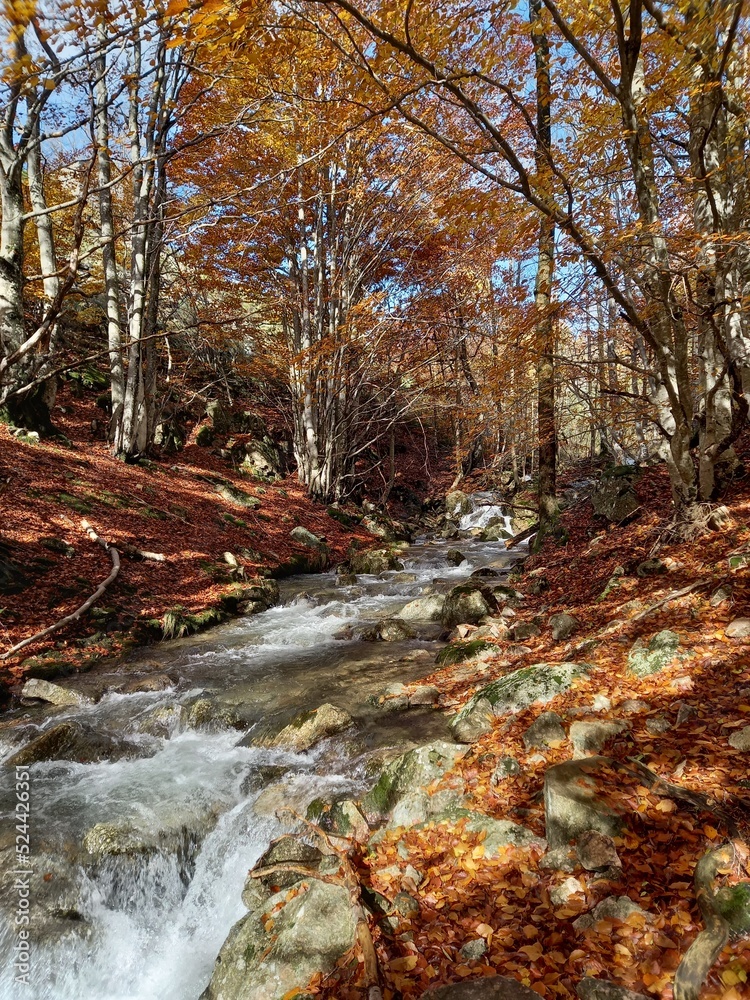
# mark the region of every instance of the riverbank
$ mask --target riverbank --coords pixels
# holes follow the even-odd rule
[[[66,389],[61,391],[56,419],[61,437],[37,441],[13,436],[8,427],[0,424],[0,654],[76,610],[107,576],[112,568],[108,554],[88,537],[82,522],[87,521],[101,538],[119,550],[122,565],[118,577],[89,614],[0,662],[0,680],[14,685],[23,675],[56,676],[85,669],[104,658],[112,658],[138,645],[183,632],[197,631],[226,619],[253,598],[246,593],[253,580],[343,562],[352,547],[376,544],[374,536],[356,523],[362,516],[311,502],[293,475],[249,475],[238,465],[231,432],[203,436],[204,446],[197,444],[201,428],[211,429],[209,420],[197,425],[181,452],[133,466],[115,460],[97,428],[103,413],[91,396],[75,397]],[[305,528],[326,543],[324,558],[290,535],[295,527]],[[253,440],[272,440],[262,427]]]

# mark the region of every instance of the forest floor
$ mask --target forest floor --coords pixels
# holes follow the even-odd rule
[[[345,527],[327,513],[326,507],[312,502],[294,476],[267,484],[242,475],[215,451],[189,442],[181,452],[143,465],[126,465],[113,457],[105,441],[91,431],[92,420],[102,417],[92,397],[74,398],[67,388],[59,395],[55,424],[70,443],[53,438],[33,445],[21,442],[0,424],[0,557],[10,558],[20,585],[0,594],[0,654],[77,609],[107,576],[112,566],[108,555],[88,538],[80,522],[87,519],[99,536],[123,552],[129,547],[165,556],[163,562],[123,559],[120,574],[101,600],[93,617],[89,615],[0,663],[0,681],[16,682],[23,673],[23,660],[54,651],[74,669],[85,668],[94,658],[121,653],[134,623],[161,619],[165,612],[178,607],[185,613],[199,613],[216,606],[235,584],[274,570],[295,554],[304,555],[306,550],[289,538],[291,528],[301,525],[327,541],[333,563],[343,561],[353,540],[373,545],[373,536],[355,527]],[[227,483],[241,502],[235,502],[216,490]],[[225,561],[224,552],[232,552],[240,566],[239,574]]]
[[[723,528],[684,543],[670,535],[670,489],[665,468],[646,469],[637,487],[642,506],[630,524],[611,527],[596,521],[588,500],[563,515],[570,541],[559,549],[552,541],[528,561],[515,585],[525,595],[516,620],[540,622],[541,635],[524,640],[525,652],[500,640],[496,656],[440,669],[424,681],[440,688],[442,706],[450,710],[495,678],[532,663],[580,660],[594,665],[588,677],[551,702],[500,720],[433,789],[463,787],[475,810],[524,825],[540,837],[545,836],[544,775],[550,766],[572,758],[568,738],[544,747],[525,745],[524,734],[542,711],[554,710],[565,724],[581,720],[622,722],[625,728],[603,751],[617,763],[602,772],[598,795],[627,822],[625,833],[615,840],[622,873],[573,870],[577,882],[560,891],[570,873],[544,867],[540,848],[509,848],[485,858],[482,833],[471,832],[461,820],[388,832],[374,850],[363,850],[356,858],[361,881],[391,899],[406,891],[419,905],[391,931],[374,930],[386,1000],[420,997],[427,987],[500,974],[520,980],[544,998],[576,997],[576,984],[586,976],[600,977],[649,997],[672,1000],[674,971],[704,925],[692,878],[699,858],[740,830],[734,861],[719,879],[730,883],[750,877],[746,842],[750,823],[750,774],[747,754],[728,741],[750,723],[750,638],[730,638],[725,631],[732,619],[750,616],[750,476],[733,484],[722,499],[732,515]],[[746,1000],[750,993],[750,939],[727,943],[701,992],[701,1000]],[[682,653],[663,672],[640,679],[627,670],[628,651],[666,628],[680,635]],[[350,959],[331,977],[311,983],[308,994],[332,1000],[359,1000],[366,996]],[[639,760],[663,779],[709,797],[706,810],[676,800],[659,785],[649,788],[618,765]],[[625,919],[601,918],[585,929],[573,922],[609,896],[627,896],[641,909]],[[553,642],[545,622],[557,611],[574,614],[581,627],[568,642]],[[493,771],[504,756],[517,760],[519,773],[493,783]],[[635,569],[656,552],[663,565],[661,573],[640,576]],[[606,587],[619,566],[625,572],[605,596]]]

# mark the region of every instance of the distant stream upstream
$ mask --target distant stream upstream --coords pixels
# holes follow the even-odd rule
[[[390,747],[406,748],[448,736],[444,714],[424,708],[389,714],[367,701],[392,681],[410,683],[431,672],[439,648],[439,625],[417,625],[417,639],[392,643],[334,639],[341,627],[396,615],[406,603],[426,593],[444,592],[490,562],[501,572],[516,559],[502,545],[463,538],[454,542],[420,542],[404,552],[404,570],[359,577],[355,585],[339,586],[333,573],[292,578],[282,583],[282,604],[260,615],[237,620],[201,636],[150,647],[127,661],[128,676],[166,671],[176,683],[164,691],[134,694],[107,693],[97,704],[43,715],[20,712],[44,727],[75,718],[104,733],[138,741],[143,756],[86,765],[62,760],[31,766],[32,871],[45,877],[59,912],[51,914],[45,892],[31,902],[31,984],[15,984],[13,963],[15,895],[4,864],[0,892],[0,1000],[197,1000],[210,978],[214,961],[232,925],[246,912],[240,898],[246,874],[271,840],[286,828],[275,812],[286,804],[303,812],[315,796],[357,797],[367,787],[366,762],[375,751]],[[180,721],[180,709],[200,696],[231,709],[240,706],[251,731],[330,701],[353,715],[357,728],[323,742],[306,755],[237,745],[242,732],[187,729]],[[148,853],[120,854],[92,863],[80,846],[87,831],[101,822],[127,828],[156,847]],[[0,851],[10,852],[16,840],[14,772],[5,766],[0,777]],[[465,518],[462,527],[479,527],[499,511],[491,506]],[[5,760],[20,747],[0,728],[0,755]],[[457,546],[468,559],[457,568],[447,565],[446,550]],[[63,685],[107,682],[107,674],[62,681]],[[164,730],[156,733],[144,721],[157,717]]]

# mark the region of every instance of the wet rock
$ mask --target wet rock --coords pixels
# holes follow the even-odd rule
[[[750,637],[750,618],[739,618],[732,621],[725,629],[725,635],[729,638],[739,638],[741,639]]]
[[[124,684],[119,690],[120,693],[129,694],[164,691],[175,686],[175,682],[166,673],[155,673],[140,677],[133,678]]]
[[[643,915],[644,921],[649,919],[649,914],[626,896],[610,896],[603,900],[589,913],[583,915],[574,921],[573,926],[578,933],[588,930],[602,920],[617,920],[624,922],[635,914]]]
[[[67,863],[59,856],[47,853],[35,846],[28,876],[28,884],[31,918],[28,926],[30,944],[43,946],[71,936],[88,937],[93,931],[84,914],[81,900],[83,889],[84,875],[79,866]],[[20,868],[14,844],[0,852],[0,935],[7,934],[6,941],[16,934],[19,926],[15,923],[19,908],[19,892],[15,884]]]
[[[370,834],[369,827],[365,818],[355,802],[351,800],[344,800],[333,804],[330,811],[330,819],[331,829],[334,834],[353,840],[358,843],[365,843],[368,839]]]
[[[610,741],[627,728],[626,724],[618,721],[594,721],[590,722],[575,722],[570,726],[569,737],[573,746],[573,752],[574,760],[597,754]]]
[[[103,760],[117,760],[129,757],[144,756],[144,750],[142,746],[101,733],[88,726],[72,721],[66,721],[46,729],[8,759],[5,766],[12,767],[53,760],[67,760],[85,763],[91,763]]]
[[[408,621],[417,621],[440,622],[442,617],[445,601],[445,595],[431,595],[418,598],[404,606],[398,613],[398,618]]]
[[[499,760],[492,774],[490,781],[493,787],[501,783],[509,778],[520,774],[521,770],[519,762],[513,756],[505,756]]]
[[[475,570],[470,574],[470,578],[477,579],[494,579],[499,577],[500,573],[492,567],[486,566],[487,567],[482,567]]]
[[[589,977],[580,981],[576,987],[576,992],[579,1000],[649,1000],[646,996],[605,980]]]
[[[383,620],[379,625],[377,630],[378,634],[378,640],[386,642],[393,642],[404,641],[415,637],[415,632],[409,625],[397,618]]]
[[[409,705],[414,707],[435,705],[439,701],[440,695],[439,689],[432,685],[419,685],[408,695]]]
[[[566,734],[561,717],[553,712],[546,712],[539,715],[523,735],[523,742],[526,749],[545,747],[553,747],[560,746],[566,739]]]
[[[478,691],[455,717],[451,724],[454,735],[476,713],[480,704],[488,703],[493,714],[497,716],[521,711],[533,704],[544,704],[570,688],[577,678],[585,676],[590,668],[588,664],[567,662],[558,664],[541,663],[519,669],[495,681]],[[479,715],[487,711],[483,708]]]
[[[475,584],[463,584],[452,589],[446,597],[442,618],[442,623],[448,629],[460,624],[477,624],[494,610],[497,605],[491,591],[486,587]]]
[[[184,719],[184,707],[178,704],[157,706],[142,717],[136,720],[135,727],[138,732],[162,738],[170,738],[181,726]]]
[[[446,560],[450,566],[458,566],[466,561],[466,556],[459,550],[455,548],[449,548],[446,553]]]
[[[33,678],[25,682],[21,694],[23,698],[42,700],[58,707],[78,707],[93,704],[92,699],[78,692],[64,688],[45,680]]]
[[[444,775],[467,751],[466,746],[437,741],[395,758],[384,767],[371,791],[361,801],[362,812],[370,824],[374,824],[388,817],[395,806],[410,792],[423,789]]]
[[[288,901],[286,889],[269,898],[264,906],[274,914],[273,923],[265,923],[260,912],[251,912],[233,927],[217,958],[209,985],[202,996],[202,1000],[280,1000],[296,989],[302,993],[314,974],[331,972],[338,960],[353,947],[356,937],[356,920],[347,888],[311,878],[306,882],[307,888]]]
[[[372,575],[391,570],[403,570],[404,566],[392,548],[383,548],[381,549],[372,549],[365,552],[354,552],[350,558],[351,571],[356,574],[367,574]]]
[[[294,718],[292,722],[275,735],[266,734],[257,736],[250,734],[241,741],[239,745],[246,745],[276,747],[298,753],[302,753],[310,749],[322,739],[334,735],[347,729],[354,724],[350,715],[341,709],[327,703],[314,710],[303,713]]]
[[[750,726],[747,726],[739,730],[736,730],[729,738],[729,744],[735,749],[745,752],[750,751]]]
[[[152,852],[155,848],[154,843],[143,837],[142,833],[126,825],[120,825],[113,823],[102,822],[97,824],[88,831],[83,838],[82,845],[85,851],[94,858],[99,859],[108,856],[145,854]]]
[[[635,642],[628,656],[628,670],[637,677],[645,677],[659,672],[672,663],[678,656],[678,651],[681,644],[680,636],[669,630],[663,630],[652,637],[646,644],[640,639]]]
[[[241,729],[246,728],[246,723],[237,711],[227,706],[222,705],[208,698],[199,698],[191,704],[183,709],[181,721],[185,728],[207,732],[216,732],[229,729]]]
[[[575,632],[580,628],[578,620],[572,615],[565,613],[561,613],[550,616],[549,623],[553,641],[562,641],[566,640]]]
[[[502,976],[494,976],[471,980],[430,989],[422,994],[422,1000],[536,1000],[538,994],[515,979]]]
[[[545,773],[544,790],[546,837],[552,851],[567,850],[570,842],[591,830],[612,837],[621,833],[623,826],[622,819],[601,796],[600,790],[610,784],[612,778],[602,775],[602,769],[611,765],[611,759],[604,757],[594,757],[576,761],[569,761],[549,767]]]
[[[578,859],[585,870],[590,871],[602,871],[606,869],[622,867],[614,842],[611,837],[592,830],[589,830],[579,836],[576,847]]]
[[[473,512],[474,508],[473,502],[469,496],[461,491],[457,490],[451,492],[446,495],[446,512],[448,516],[454,519]]]

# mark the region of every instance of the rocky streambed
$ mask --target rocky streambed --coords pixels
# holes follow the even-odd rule
[[[16,939],[16,766],[29,774],[30,983],[22,995],[47,1000],[86,997],[113,1000],[188,1000],[208,988],[207,996],[234,997],[215,962],[245,928],[244,961],[262,945],[256,924],[264,888],[244,889],[247,872],[277,838],[297,826],[296,814],[339,806],[326,822],[344,832],[361,823],[373,825],[420,808],[403,791],[418,790],[460,751],[436,702],[437,692],[417,682],[433,668],[445,629],[461,621],[478,621],[486,615],[518,554],[508,554],[501,542],[466,537],[419,544],[360,561],[350,574],[317,574],[283,581],[279,606],[199,636],[154,647],[130,659],[126,670],[113,668],[26,691],[26,703],[0,722],[2,833],[0,840],[0,951],[11,957]],[[12,962],[5,962],[0,978],[1,1000],[19,995]],[[320,882],[320,912],[333,905]],[[336,949],[330,941],[319,963],[324,967]],[[290,928],[305,928],[305,922],[289,913]],[[269,980],[259,996],[275,996]],[[501,516],[487,507],[479,520]],[[306,911],[317,911],[309,895]]]

